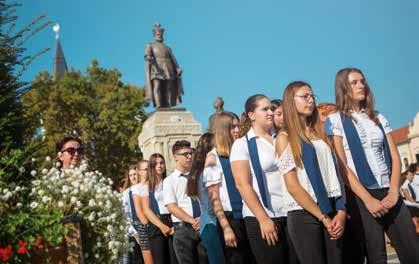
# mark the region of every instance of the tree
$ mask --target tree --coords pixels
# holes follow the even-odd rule
[[[29,123],[26,137],[40,142],[45,141],[43,152],[56,157],[55,143],[64,137],[70,135],[78,136],[84,141],[85,155],[91,167],[100,171],[117,182],[131,164],[137,161],[141,157],[137,144],[137,138],[142,128],[141,120],[145,120],[146,115],[143,109],[145,103],[144,90],[133,85],[125,84],[121,81],[121,73],[115,69],[108,70],[100,67],[95,59],[87,69],[86,74],[75,71],[70,71],[61,78],[54,80],[51,75],[46,72],[38,74],[32,84],[29,92],[23,96],[22,100],[24,107],[25,120]]]
[[[14,14],[16,10],[20,5],[15,3],[6,4],[5,0],[0,0],[0,185],[13,182],[19,183],[19,181],[24,182],[26,178],[30,176],[27,169],[26,173],[21,168],[31,160],[30,157],[34,150],[34,145],[25,142],[23,137],[26,124],[22,117],[22,108],[20,100],[21,95],[27,91],[28,87],[27,83],[20,80],[21,75],[29,64],[39,56],[49,49],[46,49],[32,55],[25,54],[24,43],[46,27],[52,23],[45,20],[45,16],[40,16],[32,21],[20,30],[14,32],[17,18]]]

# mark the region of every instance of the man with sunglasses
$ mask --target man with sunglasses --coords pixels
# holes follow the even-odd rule
[[[58,159],[61,163],[63,169],[67,169],[71,167],[77,167],[79,166],[83,156],[83,150],[82,141],[78,138],[69,136],[64,138],[56,144],[56,149],[59,154]]]
[[[176,164],[174,172],[167,177],[163,183],[163,189],[164,201],[168,211],[172,214],[172,218],[174,229],[174,239],[173,243],[174,249],[178,262],[183,264],[194,263],[208,263],[207,257],[205,251],[204,245],[199,236],[199,228],[200,206],[199,201],[188,196],[186,192],[187,181],[192,162],[193,151],[190,142],[185,140],[175,141],[175,143],[172,148],[172,153]]]

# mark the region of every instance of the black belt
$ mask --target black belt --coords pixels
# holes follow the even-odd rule
[[[189,223],[182,221],[178,222],[173,222],[173,226],[176,228],[184,227],[188,227],[192,228],[192,225]]]

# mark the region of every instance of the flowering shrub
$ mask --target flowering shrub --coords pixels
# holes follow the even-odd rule
[[[39,174],[35,171],[31,171],[32,175],[37,175],[36,179],[32,181],[32,189],[30,193],[31,199],[30,207],[34,209],[57,210],[64,216],[78,215],[83,218],[82,226],[84,259],[86,263],[98,263],[111,262],[126,252],[129,248],[127,235],[127,226],[121,202],[121,195],[111,189],[112,181],[97,171],[88,171],[87,163],[84,160],[79,168],[73,168],[65,170],[59,168],[58,164],[50,169],[43,169]]]
[[[0,188],[0,262],[17,263],[28,263],[30,260],[30,253],[40,245],[36,242],[42,237],[44,243],[53,246],[61,244],[67,231],[61,223],[62,215],[58,210],[47,210],[40,208],[31,208],[29,204],[28,189],[25,187],[17,186],[13,183],[7,184],[1,181]]]

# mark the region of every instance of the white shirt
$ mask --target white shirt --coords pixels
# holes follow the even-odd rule
[[[286,216],[286,213],[283,208],[283,198],[285,190],[284,181],[282,176],[279,171],[275,161],[276,154],[274,145],[269,142],[265,139],[256,135],[252,127],[247,134],[249,140],[256,137],[256,141],[260,163],[262,170],[262,177],[264,178],[266,194],[269,209],[265,207],[262,201],[257,181],[257,179],[252,166],[248,149],[246,137],[238,138],[233,144],[230,156],[230,162],[239,161],[248,161],[251,171],[250,184],[251,184],[259,199],[262,206],[270,218]],[[244,201],[242,211],[243,217],[248,217],[246,216],[255,217],[245,202]]]
[[[407,189],[411,194],[411,195],[413,199],[413,195],[415,195],[417,203],[418,201],[419,203],[419,185],[412,181],[412,182],[406,179],[403,184],[402,183],[401,189]],[[412,195],[410,188],[408,187],[409,183],[414,192]]]
[[[131,189],[131,187],[130,187],[123,191],[122,196],[122,200],[124,213],[126,217],[128,225],[129,225],[128,230],[128,236],[133,236],[137,234],[137,232],[133,226],[132,225],[132,219],[130,201],[129,196],[129,192]]]
[[[231,203],[229,197],[228,192],[227,185],[221,164],[216,150],[215,148],[209,152],[213,154],[216,156],[216,165],[212,166],[211,172],[211,176],[207,176],[209,177],[214,181],[220,182],[219,193],[220,200],[224,211],[232,211]]]
[[[323,182],[329,198],[342,196],[342,193],[331,150],[329,146],[322,140],[313,140],[312,143],[315,149]],[[305,169],[296,166],[292,153],[290,145],[289,144],[285,150],[277,160],[278,167],[281,174],[284,175],[292,170],[296,169],[298,179],[300,184],[312,198],[317,203],[317,199],[309,178]],[[283,202],[285,211],[299,210],[303,209],[294,199],[289,193],[287,188],[285,193]]]
[[[163,185],[163,181],[160,182],[160,183],[155,186],[154,195],[155,198],[157,202],[160,213],[161,214],[169,214],[169,212],[165,206],[164,201]],[[149,197],[149,185],[144,185],[143,189],[142,187],[139,194],[142,197]],[[151,207],[151,201],[150,203],[150,209]]]
[[[380,128],[367,115],[363,109],[358,113],[356,112],[352,112],[352,116],[356,121],[354,124],[365,152],[368,163],[374,175],[379,186],[378,188],[384,188],[389,187],[390,171],[385,161],[383,150],[383,144],[384,136]],[[343,137],[343,143],[348,165],[357,176],[357,174],[353,160],[346,137],[339,111],[328,116],[325,123],[325,131],[328,136],[339,136]],[[386,134],[390,133],[392,130],[386,118],[381,113],[375,112]]]
[[[163,183],[163,187],[164,205],[167,206],[168,204],[175,203],[179,208],[183,209],[186,213],[192,217],[193,213],[191,197],[188,196],[186,192],[187,182],[187,177],[181,176],[181,172],[179,170],[175,169],[173,173],[166,178]],[[171,216],[173,222],[180,222],[182,221],[172,214]]]

